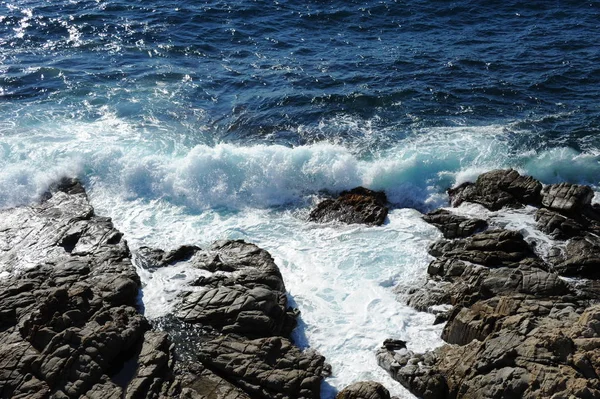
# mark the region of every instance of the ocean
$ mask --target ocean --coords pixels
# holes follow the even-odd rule
[[[0,0],[0,208],[35,202],[50,183],[63,175],[82,179],[97,214],[110,216],[134,252],[143,245],[171,249],[186,243],[204,246],[218,239],[245,239],[269,250],[281,269],[292,302],[301,310],[301,322],[293,337],[300,346],[318,350],[333,366],[333,375],[324,382],[324,399],[351,382],[369,379],[382,382],[393,394],[405,399],[412,396],[375,364],[375,351],[387,337],[407,340],[409,349],[420,351],[440,346],[441,325],[433,326],[434,315],[414,311],[397,300],[405,288],[423,282],[428,261],[427,246],[442,235],[419,218],[422,213],[448,204],[445,190],[490,169],[511,167],[547,183],[565,181],[600,186],[600,1],[573,1],[308,1],[40,0]],[[306,220],[311,207],[326,196],[360,185],[386,192],[393,208],[383,227],[310,223]],[[144,287],[141,300],[151,321],[171,311],[177,296],[198,271],[179,267],[152,272],[140,269]],[[498,224],[517,229],[536,241],[531,209],[498,218]],[[465,206],[463,213],[482,211]]]

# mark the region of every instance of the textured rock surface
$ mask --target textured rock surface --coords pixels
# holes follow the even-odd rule
[[[469,202],[478,203],[493,211],[506,207],[518,208],[526,204],[537,204],[542,200],[540,195],[542,188],[542,184],[538,181],[528,176],[522,176],[516,171],[512,169],[506,170],[494,170],[483,174],[478,177],[475,183],[466,183],[452,189],[448,190],[452,205],[457,206],[464,202]]]
[[[477,202],[493,210],[530,203],[540,207],[535,215],[538,229],[555,238],[568,240],[550,258],[553,264],[547,264],[535,254],[518,232],[493,229],[462,239],[440,240],[431,246],[429,253],[437,258],[427,268],[429,279],[423,287],[416,287],[409,291],[407,297],[409,304],[426,311],[434,305],[451,304],[451,310],[442,316],[447,321],[441,337],[449,344],[430,352],[420,354],[384,343],[377,356],[380,365],[417,396],[425,398],[595,398],[600,397],[600,339],[600,305],[596,305],[600,292],[598,281],[580,280],[567,282],[558,275],[596,279],[600,277],[600,242],[598,238],[598,207],[590,203],[592,191],[589,187],[566,184],[547,186],[540,194],[539,187],[532,179],[518,176],[512,171],[493,171],[479,177],[476,184],[467,184],[450,193],[455,204],[465,201]],[[449,219],[447,230],[456,231],[455,222]],[[520,188],[516,190],[506,181],[514,181]]]
[[[390,395],[388,390],[385,387],[378,383],[373,381],[365,381],[352,384],[342,390],[337,394],[336,399],[390,399]]]
[[[164,335],[151,332],[147,321],[134,309],[140,281],[130,260],[129,251],[119,232],[113,228],[110,219],[95,216],[82,187],[77,181],[65,179],[51,188],[40,205],[12,209],[0,212],[0,266],[9,274],[0,280],[0,397],[50,397],[155,397],[169,390],[171,353]],[[126,363],[139,364],[135,370],[129,370]]]
[[[185,246],[169,252],[141,248],[139,258],[143,266],[152,269],[184,261],[213,273],[195,282],[196,291],[182,297],[177,313],[157,322],[162,331],[155,331],[135,307],[140,284],[126,243],[108,218],[95,216],[82,186],[75,180],[66,179],[50,187],[40,204],[0,212],[0,377],[0,398],[202,398],[208,399],[291,398],[319,398],[321,379],[329,370],[322,356],[310,351],[301,352],[287,338],[294,326],[296,313],[288,308],[283,279],[271,256],[256,246],[239,241],[220,242],[205,251],[195,246]]]
[[[438,228],[442,233],[445,238],[450,239],[467,237],[477,232],[485,230],[488,226],[488,224],[485,220],[479,219],[473,219],[454,214],[444,209],[438,209],[423,216],[424,220]]]
[[[335,221],[346,223],[360,223],[370,225],[382,225],[387,217],[388,209],[386,205],[387,199],[384,192],[376,192],[362,187],[358,187],[348,191],[342,192],[338,198],[325,200],[318,204],[316,208],[312,210],[309,216],[309,220],[321,223]]]
[[[202,371],[187,371],[184,386],[200,393],[198,379],[214,381],[217,375],[223,380],[216,383],[232,397],[245,393],[252,397],[273,398],[319,398],[321,381],[329,369],[322,356],[310,351],[301,352],[288,338],[295,325],[296,312],[288,307],[285,286],[279,270],[268,252],[243,241],[221,241],[204,250],[191,246],[182,247],[170,252],[145,248],[141,251],[142,263],[151,269],[186,261],[188,266],[210,271],[211,275],[200,278],[191,284],[204,289],[184,293],[174,315],[177,319],[164,327],[165,331],[179,332],[187,329],[194,333],[174,338],[179,356],[185,358],[187,364],[199,362],[205,367]]]

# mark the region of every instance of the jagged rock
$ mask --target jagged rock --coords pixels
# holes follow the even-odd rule
[[[515,267],[525,265],[536,266],[534,267],[545,268],[543,263],[532,250],[519,232],[499,229],[485,231],[464,239],[459,239],[451,241],[443,240],[438,241],[431,246],[429,250],[430,254],[437,257],[443,256],[447,258],[457,259],[489,267]]]
[[[63,179],[43,195],[41,204],[0,211],[0,265],[9,275],[0,279],[0,371],[0,397],[49,397],[156,397],[169,388],[170,370],[165,364],[171,356],[167,344],[157,345],[155,335],[148,331],[149,325],[135,307],[140,281],[131,262],[127,244],[108,218],[96,216],[80,183],[73,179]],[[139,369],[122,372],[128,362],[140,365]]]
[[[270,337],[251,340],[242,339],[228,335],[206,342],[200,347],[198,355],[202,362],[213,370],[231,380],[255,397],[284,399],[289,398],[307,398],[318,399],[320,395],[321,376],[325,367],[324,358],[311,351],[301,351],[288,340],[280,337]]]
[[[197,280],[191,284],[204,289],[184,293],[174,314],[176,320],[164,320],[161,328],[173,333],[178,355],[188,363],[200,362],[206,368],[191,370],[185,367],[181,385],[188,398],[196,394],[207,396],[207,390],[201,387],[206,384],[218,387],[230,397],[240,397],[244,391],[252,397],[275,398],[318,398],[320,394],[320,383],[328,368],[322,357],[312,352],[302,352],[287,339],[295,325],[296,312],[288,307],[285,286],[279,269],[268,252],[254,245],[239,240],[217,242],[205,250],[189,246],[170,252],[183,255],[174,257],[162,251],[145,248],[138,256],[144,258],[142,262],[150,268],[163,267],[180,262],[187,262],[188,266],[202,269],[213,273]]]
[[[444,209],[438,209],[423,216],[423,219],[428,223],[432,224],[440,230],[445,238],[450,239],[467,237],[477,232],[487,229],[488,223],[481,219],[473,219],[454,214]]]
[[[542,189],[542,184],[538,181],[529,176],[522,176],[516,171],[512,169],[506,170],[495,170],[480,175],[477,179],[475,183],[465,183],[457,187],[448,190],[452,206],[458,206],[464,202],[469,202],[478,203],[493,211],[499,210],[503,207],[519,208],[527,204],[537,204],[541,201],[540,193]]]
[[[386,205],[387,199],[384,192],[377,192],[362,187],[358,187],[348,191],[343,191],[337,199],[327,199],[318,204],[316,208],[312,210],[309,216],[309,220],[322,223],[335,221],[352,224],[353,223],[360,223],[370,225],[382,225],[387,217],[388,209]]]
[[[217,242],[206,251],[194,246],[184,246],[169,252],[142,247],[137,256],[143,268],[153,269],[183,262],[213,273],[193,283],[199,288],[183,296],[175,316],[166,317],[172,322],[157,323],[165,332],[152,331],[149,323],[135,308],[140,285],[127,244],[108,218],[95,216],[82,185],[75,179],[62,179],[43,195],[41,204],[0,211],[0,272],[8,272],[0,280],[0,397],[31,398],[163,398],[248,399],[252,397],[279,398],[319,398],[321,381],[328,369],[323,357],[309,351],[302,352],[287,339],[295,324],[296,311],[288,309],[285,287],[281,274],[268,252],[242,241]],[[176,364],[174,350],[179,350]]]
[[[285,286],[279,270],[268,252],[244,241],[221,241],[204,251],[196,247],[183,247],[165,255],[164,252],[144,250],[144,255],[150,254],[150,260],[145,260],[146,264],[154,262],[155,266],[162,267],[166,264],[178,263],[173,259],[189,262],[189,266],[203,269],[216,273],[196,280],[192,285],[206,289],[184,293],[175,315],[185,322],[211,327],[223,333],[234,333],[256,338],[277,335],[288,336],[295,325],[295,316],[288,306]],[[184,254],[175,257],[173,253]]]
[[[486,221],[481,219],[472,219],[462,216],[454,214],[444,209],[438,209],[423,216],[423,219],[428,223],[432,224],[440,230],[444,236],[446,238],[450,239],[467,237],[477,232],[485,230],[488,225]]]
[[[591,201],[594,195],[593,190],[588,186],[566,183],[560,183],[547,186],[542,190],[542,205],[548,208],[559,211],[568,213],[580,211],[587,206],[591,206]]]
[[[592,190],[588,187],[565,184],[549,186],[542,191],[543,201],[535,199],[536,188],[526,195],[509,190],[503,181],[505,173],[515,176],[512,171],[495,171],[481,176],[476,184],[467,184],[453,194],[458,201],[467,200],[481,203],[491,209],[528,203],[546,206],[537,211],[536,220],[540,229],[556,238],[568,239],[564,247],[557,248],[550,254],[551,266],[542,261],[526,243],[520,233],[503,230],[488,230],[467,238],[438,241],[430,247],[429,253],[438,258],[429,264],[427,271],[430,277],[426,285],[408,292],[408,303],[424,308],[443,302],[454,306],[448,317],[441,337],[449,344],[423,354],[416,354],[404,348],[383,347],[378,353],[379,364],[418,397],[477,398],[600,397],[600,305],[593,304],[600,298],[598,281],[566,280],[559,276],[599,278],[600,244],[597,233],[600,219],[597,206],[590,204]],[[489,180],[492,176],[500,182],[495,185]]]
[[[381,384],[373,381],[361,381],[347,386],[336,395],[336,399],[390,399],[389,391]]]
[[[566,239],[582,235],[585,231],[585,226],[577,220],[563,215],[555,211],[544,208],[540,208],[535,215],[535,219],[537,223],[537,228],[541,231],[556,239]]]
[[[563,276],[578,277],[583,277],[592,279],[596,279],[600,278],[600,238],[594,235],[585,235],[587,236],[573,238],[567,244],[564,256],[564,261],[553,266],[553,270]]]
[[[404,348],[397,351],[389,350],[385,348],[381,348],[377,353],[378,364],[387,371],[392,377],[398,381],[416,396],[425,399],[435,399],[447,397],[448,388],[444,376],[437,370],[436,366],[437,360],[435,352],[428,352],[424,354],[417,354]]]

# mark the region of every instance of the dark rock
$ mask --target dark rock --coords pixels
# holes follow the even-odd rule
[[[591,201],[594,195],[593,190],[588,186],[566,183],[560,183],[547,186],[542,190],[542,205],[548,208],[559,211],[569,213],[580,211],[585,207],[591,206]]]
[[[564,257],[564,261],[553,266],[553,269],[560,275],[572,277],[581,277],[593,279],[600,279],[600,238],[594,235],[587,235],[583,237],[577,237],[569,240],[566,246]]]
[[[423,216],[423,219],[427,222],[434,225],[440,230],[445,238],[450,239],[467,237],[477,232],[487,229],[488,223],[481,219],[472,219],[454,214],[444,209],[438,209]]]
[[[600,278],[600,241],[597,234],[600,219],[597,206],[590,204],[592,191],[589,187],[566,184],[547,186],[542,193],[543,201],[534,199],[538,188],[516,192],[505,184],[504,174],[515,175],[512,171],[495,171],[481,176],[476,184],[465,184],[453,193],[457,201],[467,200],[480,203],[491,209],[528,203],[541,204],[546,207],[538,210],[536,220],[540,229],[555,238],[568,239],[564,247],[555,247],[547,257],[551,262],[550,266],[539,258],[518,233],[504,230],[489,230],[463,239],[441,240],[431,246],[430,254],[437,257],[428,267],[429,280],[423,287],[410,289],[407,294],[409,304],[428,311],[431,306],[445,303],[453,306],[451,311],[442,315],[448,318],[441,337],[450,344],[422,354],[385,347],[377,353],[379,364],[418,397],[479,398],[600,397],[600,307],[596,304],[600,296],[597,281],[564,279],[559,276]],[[491,177],[498,180],[498,185],[491,182]],[[530,187],[539,187],[532,181]]]
[[[362,187],[358,187],[348,191],[343,191],[337,199],[327,199],[318,204],[316,208],[312,210],[309,216],[309,220],[322,223],[335,221],[352,224],[353,223],[360,223],[370,225],[382,225],[387,217],[388,209],[386,205],[387,201],[385,193],[373,191]]]
[[[0,331],[0,397],[122,397],[156,397],[167,390],[171,380],[168,344],[154,345],[156,337],[149,330],[149,324],[135,308],[140,281],[131,262],[127,245],[109,219],[95,216],[81,184],[73,179],[64,179],[51,187],[38,205],[0,211],[0,262],[10,275],[0,280],[0,312],[3,316]],[[127,364],[140,364],[139,370],[120,374]]]
[[[241,339],[231,336],[224,336],[205,343],[199,349],[198,355],[201,361],[211,369],[233,381],[253,397],[270,398],[311,398],[316,399],[320,398],[320,384],[325,365],[323,357],[310,351],[301,351],[288,340],[280,337],[270,337],[251,340]]]
[[[559,213],[545,208],[540,208],[535,215],[535,219],[537,223],[537,227],[539,230],[556,239],[566,239],[582,235],[585,232],[586,226],[574,219],[563,215]]]
[[[406,348],[406,342],[402,340],[398,339],[386,339],[383,343],[383,347],[384,347],[389,350],[396,350]]]
[[[273,398],[318,398],[320,394],[320,384],[329,367],[324,363],[324,358],[312,352],[302,352],[287,339],[295,326],[297,313],[288,307],[285,287],[280,271],[268,252],[254,245],[239,240],[217,242],[204,251],[194,247],[189,250],[178,250],[186,255],[177,257],[192,267],[208,270],[214,274],[196,280],[192,285],[205,288],[183,294],[174,314],[177,318],[162,324],[162,328],[173,334],[178,356],[192,364],[199,361],[203,368],[192,370],[184,368],[181,386],[186,395],[200,394],[207,395],[203,385],[218,386],[233,397],[243,397],[237,387],[253,397]],[[175,265],[163,251],[144,249],[142,256],[151,267],[166,267],[165,261]]]
[[[398,381],[417,397],[425,399],[433,399],[446,398],[448,390],[447,384],[443,375],[437,370],[436,365],[437,359],[434,352],[430,352],[423,354],[416,354],[406,349],[402,349],[398,351],[394,351],[383,348],[377,352],[378,364],[387,371],[392,377]]]
[[[523,265],[530,265],[541,268],[546,268],[543,263],[532,250],[519,232],[499,229],[497,230],[489,230],[464,239],[460,239],[451,241],[441,240],[433,244],[430,248],[429,253],[434,256],[456,259],[490,267],[515,267]]]
[[[381,384],[373,381],[361,381],[347,386],[336,395],[336,399],[390,399],[389,391]]]
[[[179,319],[171,315],[156,323],[164,332],[155,331],[135,307],[140,286],[127,244],[108,218],[95,216],[81,184],[74,180],[65,179],[52,187],[39,204],[0,212],[0,265],[10,274],[0,279],[0,397],[29,398],[204,398],[209,399],[290,398],[319,398],[321,379],[329,372],[323,357],[309,351],[302,352],[287,339],[295,324],[296,311],[288,308],[284,284],[279,270],[268,253],[254,245],[239,241],[218,242],[206,250],[187,245],[170,252],[142,248],[137,256],[142,266],[152,269],[182,262],[215,273],[195,283],[205,289],[182,297],[178,311]]]
[[[485,173],[479,176],[475,183],[466,183],[454,188],[448,190],[452,206],[458,206],[464,202],[471,202],[480,204],[489,209],[495,211],[505,207],[519,208],[527,204],[538,205],[541,200],[540,194],[542,187],[540,182],[528,176],[522,176],[516,171],[512,169],[506,170],[496,170]]]

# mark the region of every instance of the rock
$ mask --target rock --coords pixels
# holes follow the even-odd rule
[[[402,349],[397,352],[383,348],[376,353],[378,364],[412,393],[420,398],[427,399],[435,399],[447,397],[448,388],[444,377],[436,368],[437,359],[434,352],[430,352],[423,354],[416,354],[406,349]]]
[[[540,194],[543,185],[538,181],[528,176],[522,176],[516,171],[512,169],[507,170],[496,170],[485,173],[479,176],[475,183],[466,183],[454,188],[448,190],[452,206],[458,206],[464,202],[469,202],[478,203],[493,211],[506,207],[519,208],[527,204],[538,205],[541,199]]]
[[[320,385],[325,366],[324,358],[311,351],[302,352],[287,339],[280,337],[271,337],[249,340],[241,339],[230,335],[216,338],[203,344],[199,349],[198,357],[206,365],[217,373],[232,381],[254,397],[271,398],[309,398],[316,399],[320,398]]]
[[[406,342],[402,340],[398,339],[386,339],[383,343],[383,347],[384,347],[390,350],[396,350],[406,348]]]
[[[423,219],[427,222],[434,225],[440,230],[445,238],[450,239],[467,237],[477,232],[487,229],[488,223],[481,219],[472,219],[454,214],[444,209],[438,209],[423,216]]]
[[[347,386],[336,395],[336,399],[390,399],[389,391],[381,384],[373,381],[361,381]]]
[[[73,179],[63,179],[44,194],[40,204],[0,211],[0,265],[10,274],[0,279],[0,312],[2,316],[0,337],[0,397],[133,397],[156,397],[167,390],[171,382],[169,345],[163,336],[159,344],[147,321],[135,308],[140,282],[132,263],[127,245],[109,219],[96,216],[80,183]],[[139,368],[131,370],[126,364],[140,364]]]
[[[464,239],[459,239],[451,241],[443,240],[438,241],[430,247],[429,252],[432,256],[456,259],[490,267],[515,267],[525,265],[529,265],[541,268],[547,268],[529,246],[520,233],[515,231],[498,229],[496,230],[489,230]]]
[[[312,210],[309,216],[309,220],[322,223],[336,221],[350,224],[355,223],[360,223],[370,225],[382,225],[387,217],[388,209],[386,205],[387,199],[384,192],[377,192],[362,187],[358,187],[348,191],[343,191],[337,199],[327,199],[318,204],[316,208]]]
[[[181,384],[188,396],[206,394],[203,385],[223,387],[227,395],[240,396],[239,388],[251,397],[278,398],[318,398],[320,394],[320,384],[328,369],[323,357],[311,351],[302,352],[287,339],[295,326],[297,312],[288,307],[285,285],[279,269],[268,252],[255,245],[239,241],[220,241],[205,250],[190,246],[170,252],[184,254],[175,258],[162,251],[145,248],[139,256],[146,258],[142,261],[152,268],[185,262],[191,267],[203,269],[213,273],[195,281],[193,285],[204,289],[183,293],[174,315],[176,319],[162,322],[162,328],[172,334],[178,356],[190,363],[199,361],[204,368],[197,370],[184,369],[185,376]]]
[[[388,345],[381,348],[377,355],[379,363],[391,375],[418,397],[479,398],[600,397],[600,305],[596,304],[600,294],[598,280],[565,280],[561,276],[597,279],[600,275],[600,241],[597,234],[600,218],[597,206],[591,204],[590,187],[565,184],[548,186],[542,192],[543,199],[537,200],[538,186],[533,180],[524,185],[530,188],[517,192],[506,185],[505,174],[521,184],[523,180],[512,171],[494,171],[479,177],[476,184],[467,184],[452,193],[457,201],[467,200],[481,203],[491,209],[532,203],[543,206],[536,213],[537,225],[542,231],[559,239],[567,239],[566,244],[551,250],[550,266],[537,256],[518,232],[491,229],[465,238],[438,241],[431,246],[429,253],[437,258],[426,268],[430,278],[423,287],[412,288],[407,294],[408,303],[428,311],[432,305],[445,303],[453,306],[451,311],[443,315],[447,321],[441,336],[448,344],[421,354]],[[450,221],[442,222],[451,225],[456,222]]]
[[[591,201],[594,195],[593,190],[588,186],[566,183],[560,183],[547,186],[542,190],[542,205],[548,208],[562,212],[572,213],[573,212],[580,211],[585,207],[591,206]]]
[[[575,277],[581,277],[593,279],[600,279],[600,238],[594,235],[585,235],[587,236],[574,238],[567,242],[563,261],[553,266],[553,270],[562,276]]]
[[[577,220],[563,215],[555,211],[544,208],[540,208],[535,215],[536,224],[537,229],[556,239],[566,239],[582,235],[585,232],[586,226]]]
[[[321,380],[330,370],[323,357],[314,352],[302,351],[293,345],[288,337],[295,324],[296,311],[288,308],[285,287],[281,274],[268,252],[242,241],[221,241],[205,250],[192,246],[184,246],[168,252],[143,247],[138,255],[142,267],[153,269],[183,262],[213,273],[193,283],[200,289],[181,297],[177,313],[155,321],[156,332],[136,308],[140,284],[127,244],[108,218],[96,216],[80,183],[72,179],[65,179],[51,187],[40,204],[0,211],[0,272],[8,272],[0,280],[0,397],[31,398],[203,398],[207,399],[292,398],[319,398]]]

